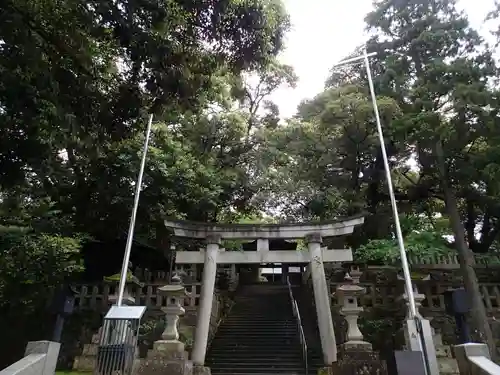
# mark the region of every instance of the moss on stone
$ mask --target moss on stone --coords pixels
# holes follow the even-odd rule
[[[104,281],[110,283],[118,283],[120,280],[121,274],[118,273],[113,275],[105,277],[104,276]],[[131,271],[128,271],[127,274],[126,281],[129,282],[139,282],[137,278],[137,277],[134,276]]]
[[[318,370],[318,375],[330,375],[331,373],[330,368],[328,367],[323,367]]]

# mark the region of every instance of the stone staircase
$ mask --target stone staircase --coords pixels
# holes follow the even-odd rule
[[[305,370],[300,342],[287,286],[266,283],[243,286],[237,293],[235,299],[235,304],[229,315],[219,328],[208,350],[206,363],[211,369],[212,375],[275,374],[298,375],[305,375]],[[309,355],[309,374],[316,374],[321,364],[320,358]]]

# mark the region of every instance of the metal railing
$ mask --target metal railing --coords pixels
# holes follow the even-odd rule
[[[309,374],[308,373],[308,349],[305,336],[301,318],[299,309],[296,301],[293,295],[292,288],[289,277],[287,277],[287,281],[290,298],[291,304],[292,304],[293,314],[296,320],[297,327],[299,335],[300,342],[302,349],[302,354],[304,365],[305,371],[305,375]]]

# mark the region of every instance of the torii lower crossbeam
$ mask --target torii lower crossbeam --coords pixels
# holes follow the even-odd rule
[[[310,251],[289,251],[285,250],[265,251],[229,251],[219,250],[217,256],[217,264],[253,264],[276,263],[310,263],[312,259]],[[330,250],[322,247],[322,256],[323,262],[348,262],[353,260],[352,255],[352,251],[348,249]],[[200,252],[184,251],[178,251],[176,254],[176,264],[203,264],[205,261],[205,250]]]

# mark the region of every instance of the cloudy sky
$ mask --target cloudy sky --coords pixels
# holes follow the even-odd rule
[[[288,117],[292,116],[301,100],[312,97],[322,91],[323,86],[332,65],[343,58],[365,40],[364,27],[364,17],[371,9],[372,0],[284,0],[292,21],[292,30],[287,37],[287,48],[281,57],[281,61],[294,67],[300,81],[296,89],[281,89],[273,95],[272,99],[279,105],[282,117]],[[493,9],[494,0],[459,0],[459,5],[468,15],[472,25],[486,37],[490,38],[489,31],[492,25],[484,25],[483,21],[489,11]]]

